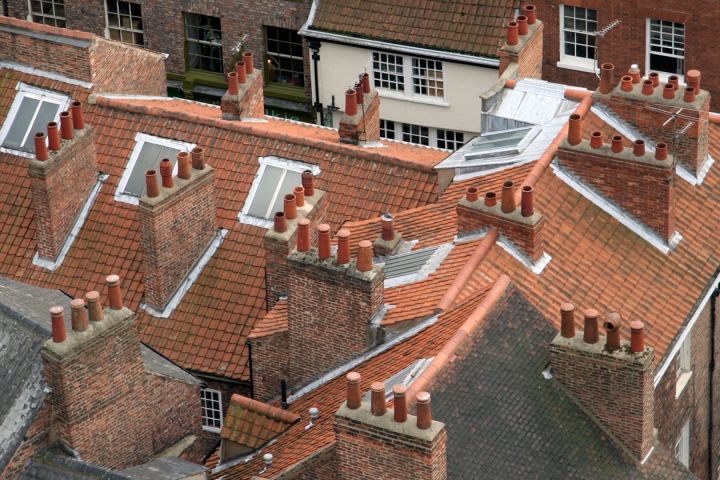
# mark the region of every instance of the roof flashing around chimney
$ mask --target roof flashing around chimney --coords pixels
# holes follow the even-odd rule
[[[607,104],[615,96],[622,97],[627,99],[679,108],[698,110],[707,102],[710,96],[709,92],[705,90],[697,91],[694,102],[686,102],[680,89],[676,91],[675,99],[667,99],[663,97],[663,88],[659,87],[655,88],[653,94],[647,95],[642,93],[643,87],[643,83],[632,83],[632,91],[622,91],[622,82],[618,82],[609,94],[602,94],[599,89],[594,92],[592,96],[597,102]]]
[[[536,261],[534,261],[512,241],[500,233],[495,243],[502,248],[514,258],[535,274],[540,275],[553,258],[547,252],[543,252],[540,258]],[[478,231],[458,233],[454,239],[454,244],[459,244],[472,242],[485,237],[491,229],[484,228]]]
[[[643,156],[635,156],[632,148],[625,148],[620,152],[616,153],[612,151],[610,144],[604,143],[600,148],[596,149],[592,148],[590,141],[586,140],[582,140],[578,145],[571,145],[565,137],[558,148],[602,156],[612,159],[616,159],[626,162],[633,162],[648,165],[659,168],[672,168],[674,159],[672,155],[668,153],[666,160],[657,160],[653,151],[646,151]]]
[[[65,241],[57,258],[55,259],[49,259],[42,257],[36,251],[32,261],[33,265],[53,271],[54,271],[61,265],[66,255],[73,244],[75,239],[80,232],[98,196],[104,182],[109,178],[108,174],[99,173],[98,178],[88,198],[82,208],[72,228],[70,233]]]
[[[154,209],[161,208],[163,203],[169,199],[173,199],[185,188],[193,186],[202,180],[201,179],[213,173],[213,168],[206,164],[201,171],[194,168],[190,169],[190,179],[183,179],[178,176],[173,177],[174,186],[170,187],[164,187],[159,189],[159,194],[155,197],[150,197],[145,194],[139,199],[141,205]]]
[[[354,410],[347,407],[347,402],[344,402],[335,414],[336,416],[345,418],[396,434],[412,437],[422,441],[431,442],[442,432],[445,426],[442,422],[433,420],[429,429],[421,429],[417,427],[416,416],[408,415],[408,420],[402,423],[394,421],[394,411],[388,410],[384,415],[378,416],[373,415],[371,411],[370,404],[362,402],[360,408]]]
[[[317,247],[312,247],[306,252],[299,252],[296,250],[290,253],[287,260],[308,265],[316,266],[325,269],[340,272],[344,272],[347,276],[363,280],[370,281],[383,272],[382,267],[374,263],[371,271],[363,272],[357,269],[357,261],[354,257],[348,264],[342,264],[338,262],[336,256],[331,256],[325,259],[320,259]]]
[[[515,45],[509,45],[506,41],[501,48],[501,51],[517,55],[523,50],[530,40],[534,37],[536,33],[542,26],[543,22],[537,19],[534,24],[528,24],[528,34],[524,35],[518,35],[518,43]]]
[[[654,353],[654,349],[646,344],[643,352],[637,353],[633,352],[630,347],[630,341],[624,340],[621,341],[621,348],[614,350],[609,350],[606,345],[607,337],[603,336],[599,336],[599,341],[593,344],[589,344],[584,341],[584,332],[578,330],[573,338],[565,338],[559,332],[551,344],[554,346],[571,349],[575,351],[598,355],[608,356],[626,362],[641,365],[645,365],[648,361],[652,362]]]

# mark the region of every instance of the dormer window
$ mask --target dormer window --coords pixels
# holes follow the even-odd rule
[[[35,151],[34,134],[38,132],[46,132],[48,122],[58,122],[60,112],[68,109],[71,99],[67,96],[33,87],[20,83],[16,87],[18,91],[0,132],[0,146],[2,151],[28,157],[33,157]]]
[[[521,153],[540,132],[540,127],[535,126],[494,132],[485,133],[471,141],[468,149],[464,154],[465,160],[472,160],[504,156],[512,156]]]

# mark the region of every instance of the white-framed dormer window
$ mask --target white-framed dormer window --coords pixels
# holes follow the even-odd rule
[[[667,75],[673,75],[684,76],[685,34],[685,24],[668,21],[652,19],[647,19],[647,64],[650,71],[655,71]]]
[[[143,25],[140,4],[117,0],[106,0],[106,25],[105,36],[108,38],[130,44],[144,46]]]
[[[598,11],[590,8],[561,5],[560,12],[561,38],[559,67],[594,72],[598,23]]]
[[[34,157],[35,148],[34,141],[34,134],[38,132],[47,132],[47,122],[59,122],[59,114],[68,108],[71,100],[68,96],[34,87],[19,82],[16,87],[17,93],[9,112],[0,130],[0,151],[30,158]]]
[[[238,221],[270,229],[273,225],[274,212],[283,211],[284,207],[284,195],[292,193],[294,187],[301,185],[301,173],[309,169],[316,177],[320,172],[320,168],[315,165],[274,157],[261,157],[259,160],[260,166],[256,174],[242,210],[238,215]]]
[[[201,390],[201,404],[203,425],[203,429],[212,432],[219,432],[221,431],[223,423],[222,396],[220,391],[206,388]]]
[[[118,185],[115,196],[115,201],[138,205],[140,197],[144,194],[146,186],[145,174],[146,170],[155,170],[159,172],[160,161],[165,158],[170,159],[174,166],[173,175],[177,175],[177,154],[182,151],[190,152],[197,145],[144,134],[139,132],[135,138],[136,143],[122,177]]]
[[[677,439],[675,445],[674,453],[677,460],[687,467],[689,467],[689,458],[690,424],[688,419],[683,426],[680,435]]]
[[[676,375],[677,378],[676,383],[676,398],[678,398],[684,389],[692,375],[691,346],[691,335],[688,335],[683,341],[675,359]]]
[[[381,96],[404,100],[408,100],[444,106],[449,106],[446,102],[446,92],[444,80],[445,75],[442,61],[382,52],[371,52],[372,77],[374,86]]]
[[[65,28],[66,26],[65,7],[64,0],[29,0],[29,11],[28,20],[33,22],[61,28]]]

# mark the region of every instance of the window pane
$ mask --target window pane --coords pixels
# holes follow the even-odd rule
[[[34,133],[39,132],[45,132],[47,128],[47,123],[54,121],[59,112],[60,106],[55,103],[44,101],[40,104],[40,107],[34,122],[33,123],[26,141],[22,148],[22,150],[29,152],[34,152]]]
[[[178,154],[181,150],[175,148],[159,145],[146,140],[141,149],[134,167],[126,185],[124,193],[140,197],[144,192],[146,180],[145,179],[145,171],[150,170],[155,170],[159,172],[160,161],[164,158],[169,158],[174,166]]]
[[[266,218],[268,208],[277,189],[278,184],[282,175],[283,170],[277,167],[267,165],[261,178],[250,207],[247,214],[262,218]]]
[[[293,188],[302,184],[301,173],[296,171],[286,170],[285,177],[279,187],[278,194],[269,215],[266,219],[272,219],[275,212],[284,210],[284,195],[286,194],[293,193]]]
[[[2,145],[9,148],[19,149],[21,146],[30,126],[33,117],[40,103],[40,100],[25,96],[22,100],[8,133]]]

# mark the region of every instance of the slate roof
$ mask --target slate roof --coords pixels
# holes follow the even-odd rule
[[[221,438],[230,440],[254,449],[258,449],[282,433],[293,424],[300,420],[299,415],[234,393],[231,399],[222,429],[220,433]]]
[[[641,469],[631,460],[577,404],[564,393],[555,379],[546,380],[541,373],[549,366],[549,345],[558,332],[528,300],[511,284],[484,321],[456,352],[457,358],[438,375],[431,389],[433,416],[445,423],[448,433],[447,453],[448,478],[476,478],[499,479],[521,477],[531,479],[631,479],[652,478],[697,478],[666,451],[657,449]]]
[[[501,0],[479,1],[466,0],[446,1],[433,0],[427,1],[414,0],[401,2],[389,0],[318,0],[314,21],[309,28],[357,37],[481,56],[497,58],[504,34],[503,28],[520,5],[520,0]]]
[[[262,252],[264,229],[238,222],[237,218],[259,167],[258,158],[272,155],[317,165],[321,168],[315,187],[327,191],[328,221],[335,231],[344,221],[371,218],[385,211],[398,211],[431,203],[439,197],[433,166],[446,156],[446,151],[388,141],[386,148],[366,149],[340,144],[334,130],[275,119],[262,124],[221,121],[219,108],[178,100],[133,100],[98,97],[98,104],[85,108],[85,121],[94,127],[99,169],[109,175],[84,225],[61,266],[54,273],[33,265],[35,227],[27,171],[27,159],[0,152],[0,276],[50,288],[59,288],[75,297],[97,288],[106,302],[105,274],[120,274],[125,305],[139,313],[138,323],[142,341],[183,368],[249,381],[247,338],[255,322],[265,314],[264,258]],[[136,206],[114,201],[115,191],[130,155],[137,132],[204,145],[210,165],[216,170],[217,224],[228,231],[226,238],[169,319],[156,319],[138,308],[144,293]],[[65,91],[84,102],[88,91],[3,68],[0,72],[0,120],[8,113],[17,80]]]

